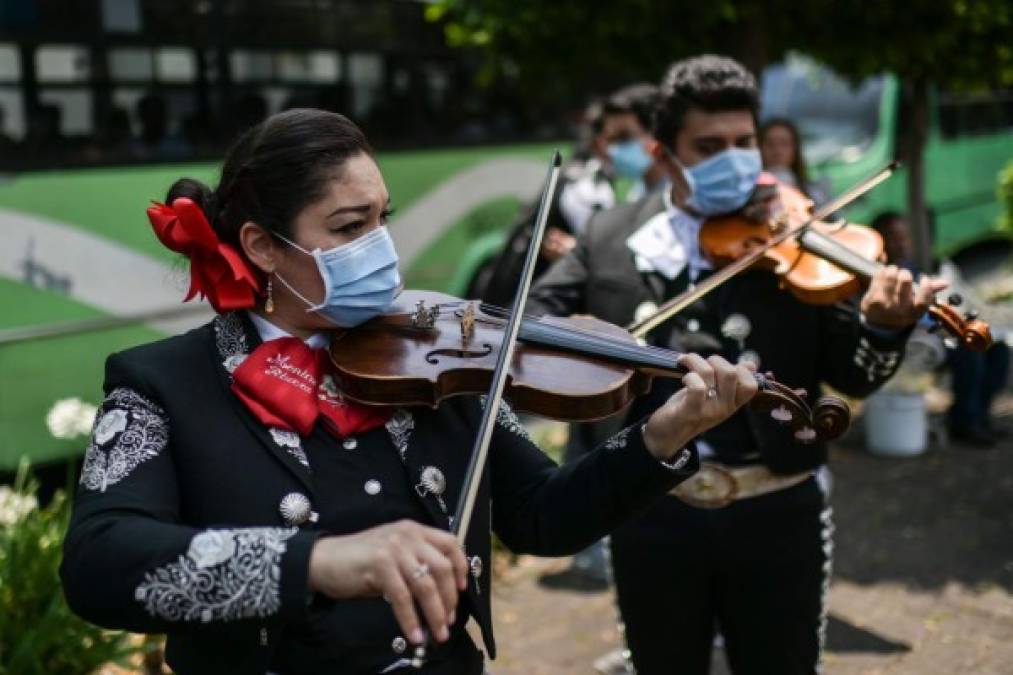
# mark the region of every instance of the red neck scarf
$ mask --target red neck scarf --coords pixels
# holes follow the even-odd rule
[[[261,343],[234,371],[232,390],[263,424],[296,432],[304,437],[309,435],[318,419],[322,416],[325,428],[339,438],[365,432],[383,424],[390,418],[389,409],[367,406],[344,400],[338,391],[330,373],[330,361],[325,350],[311,350],[300,338],[286,337]]]

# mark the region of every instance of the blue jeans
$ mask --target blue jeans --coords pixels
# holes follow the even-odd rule
[[[950,350],[949,361],[952,371],[953,403],[949,411],[950,427],[957,431],[970,431],[988,428],[991,405],[996,395],[1005,387],[1008,380],[1010,364],[1010,351],[1008,345],[1001,341],[995,343],[990,349],[983,353],[962,349]]]

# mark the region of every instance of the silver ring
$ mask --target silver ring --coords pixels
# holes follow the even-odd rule
[[[707,390],[706,396],[708,399],[712,399],[718,397],[718,393],[717,389],[712,387]]]
[[[419,563],[412,571],[412,576],[413,580],[418,580],[426,576],[430,573],[430,567],[425,563]]]

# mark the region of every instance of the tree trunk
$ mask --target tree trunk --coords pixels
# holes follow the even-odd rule
[[[910,113],[911,117],[907,126],[909,135],[907,144],[908,180],[907,184],[909,216],[915,260],[919,270],[928,273],[932,268],[932,235],[925,200],[925,189],[924,150],[928,136],[929,116],[928,81],[923,76],[912,80],[910,91],[911,99]]]

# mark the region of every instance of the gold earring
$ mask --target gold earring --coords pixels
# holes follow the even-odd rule
[[[265,304],[265,312],[269,314],[273,313],[274,309],[273,292],[273,277],[269,276],[267,284],[267,298]]]

